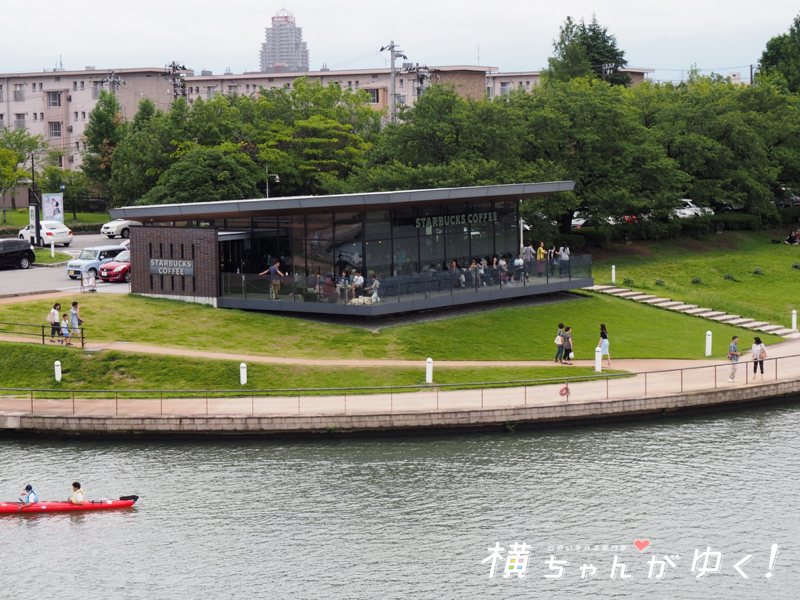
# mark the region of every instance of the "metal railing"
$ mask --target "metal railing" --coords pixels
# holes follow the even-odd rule
[[[191,390],[120,390],[17,388],[0,388],[0,410],[29,411],[32,415],[38,409],[40,414],[187,415],[284,415],[392,413],[509,408],[540,405],[544,406],[648,398],[719,389],[721,384],[735,390],[734,385],[756,383],[750,371],[755,361],[739,361],[737,365],[739,375],[745,378],[734,384],[727,381],[733,364],[725,363],[636,373],[596,374],[584,376],[490,382],[330,388],[299,388]],[[764,382],[800,380],[800,354],[786,357],[764,359]]]
[[[556,281],[570,281],[574,278],[591,278],[591,255],[578,255],[567,261],[534,261],[520,267],[509,265],[505,268],[493,267],[471,267],[440,271],[429,271],[421,273],[379,277],[379,288],[377,297],[381,303],[469,293],[482,293],[514,287],[529,287],[546,284]],[[319,269],[315,274],[306,275],[296,272],[274,280],[256,273],[221,273],[221,297],[296,302],[318,302],[340,304],[371,304],[373,294],[365,290],[372,285],[371,275],[364,274],[364,286],[354,287],[350,279],[342,280],[332,272]]]
[[[18,335],[27,336],[40,337],[44,345],[51,331],[52,325],[37,325],[0,322],[0,334]],[[81,347],[85,348],[85,328],[81,327],[76,328],[70,327],[70,340],[78,337],[74,331],[79,331],[79,338],[81,343]],[[58,326],[59,332],[57,337],[61,340],[61,327]]]

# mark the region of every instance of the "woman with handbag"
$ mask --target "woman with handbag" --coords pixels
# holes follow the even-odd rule
[[[767,354],[765,346],[757,335],[754,339],[754,343],[752,347],[753,367],[754,379],[760,364],[761,380],[764,381],[764,359],[767,358]]]
[[[563,331],[564,327],[564,323],[558,323],[558,332],[556,337],[554,341],[557,347],[557,349],[554,361],[555,363],[563,362],[564,344]]]

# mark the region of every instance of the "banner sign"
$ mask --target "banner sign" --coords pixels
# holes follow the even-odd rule
[[[63,192],[57,193],[42,193],[43,213],[44,220],[64,222],[64,215],[63,208],[64,204],[63,197]]]

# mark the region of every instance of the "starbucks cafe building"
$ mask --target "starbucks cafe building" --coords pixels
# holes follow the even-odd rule
[[[217,307],[277,312],[310,313],[374,316],[494,301],[555,292],[593,285],[590,256],[572,254],[569,261],[535,261],[522,267],[513,263],[522,249],[520,200],[573,190],[574,181],[554,182],[320,196],[311,196],[127,207],[110,210],[111,217],[140,221],[144,226],[131,228],[131,292],[154,297],[164,297],[211,304]],[[260,275],[277,262],[279,271]],[[365,279],[363,285],[357,284],[356,271]]]

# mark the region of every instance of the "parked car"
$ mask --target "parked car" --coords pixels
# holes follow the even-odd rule
[[[113,260],[100,266],[99,273],[99,279],[106,281],[122,281],[129,283],[131,279],[130,267],[131,257],[130,250],[125,250],[117,255]]]
[[[95,247],[85,248],[77,259],[72,260],[67,263],[67,274],[72,279],[80,278],[85,271],[96,277],[98,273],[100,266],[113,260],[122,252],[126,250],[125,247],[117,245],[109,245]]]
[[[26,269],[35,262],[34,248],[29,241],[13,239],[4,239],[0,241],[0,266],[5,267],[18,267],[22,269]]]
[[[738,203],[733,203],[723,200],[711,200],[710,204],[715,214],[718,214],[734,212],[742,212],[744,208],[743,204]]]
[[[40,221],[40,228],[38,245],[50,245],[52,240],[57,244],[62,244],[67,248],[73,240],[73,235],[71,230],[65,225],[58,221],[47,221]],[[18,232],[18,239],[30,241],[36,226],[30,224]]]
[[[101,229],[101,234],[106,235],[111,239],[115,238],[118,235],[125,239],[129,238],[130,234],[130,228],[134,226],[142,226],[142,223],[136,221],[121,219],[116,219],[103,225]]]
[[[681,199],[678,207],[674,209],[674,214],[679,218],[688,218],[702,216],[713,215],[714,211],[710,208],[697,206],[691,199]]]
[[[800,195],[796,194],[791,188],[781,187],[780,190],[780,196],[774,198],[773,203],[779,208],[786,208],[800,205]]]

